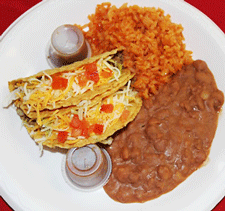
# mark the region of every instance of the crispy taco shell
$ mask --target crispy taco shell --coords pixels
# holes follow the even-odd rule
[[[119,81],[113,81],[112,83],[103,85],[95,88],[93,91],[89,90],[81,95],[76,97],[77,98],[72,98],[69,100],[62,100],[58,102],[57,101],[58,108],[62,108],[66,109],[71,106],[77,107],[76,106],[82,101],[87,100],[91,100],[91,102],[89,106],[90,107],[94,106],[95,104],[105,97],[110,95],[115,92],[122,87],[134,76],[128,69],[124,69],[120,78]],[[36,110],[32,110],[28,112],[28,109],[26,105],[20,100],[16,100],[14,103],[16,107],[17,107],[23,110],[23,111],[28,117],[33,118],[37,118],[37,114]],[[40,116],[39,118],[43,118],[49,116],[53,113],[54,113],[56,109],[53,109],[48,107],[46,108],[41,108],[39,112]]]
[[[26,82],[27,82],[32,78],[38,78],[42,77],[46,72],[49,75],[51,75],[62,72],[73,72],[74,70],[75,69],[87,64],[94,62],[100,59],[101,58],[105,58],[111,55],[115,55],[118,52],[122,50],[120,49],[115,49],[109,52],[106,52],[102,54],[76,62],[72,64],[66,66],[58,67],[60,68],[49,69],[39,72],[36,74],[28,77],[16,79],[9,82],[8,83],[8,87],[10,91],[10,92],[19,87]]]
[[[101,143],[107,144],[106,139],[111,136],[117,131],[121,129],[126,126],[129,122],[133,121],[137,114],[139,112],[142,105],[142,101],[140,97],[137,96],[134,98],[129,102],[130,104],[127,109],[129,111],[129,115],[127,119],[125,120],[120,119],[122,118],[118,118],[113,124],[106,128],[105,132],[103,134],[99,135],[94,134],[89,137],[85,139],[79,138],[71,140],[69,139],[62,143],[57,140],[58,131],[51,131],[51,135],[47,137],[46,136],[46,131],[43,130],[37,123],[34,119],[25,120],[22,118],[24,122],[24,125],[26,128],[31,137],[32,138],[38,143],[44,146],[51,148],[59,147],[60,148],[69,149],[75,147],[80,147],[84,146],[88,144],[100,142]],[[59,111],[63,116],[63,112],[68,112],[69,107],[66,111],[65,109]],[[75,109],[72,106],[71,109]]]
[[[26,102],[25,103],[22,97],[20,97],[13,103],[18,107],[23,110],[26,115],[31,118],[36,118],[38,113],[41,117],[45,115],[45,110],[54,110],[58,108],[64,107],[68,107],[74,105],[78,105],[81,101],[86,100],[90,100],[96,98],[97,101],[112,93],[116,91],[121,87],[125,85],[134,75],[127,69],[122,69],[121,74],[119,80],[115,80],[109,83],[101,84],[101,86],[94,86],[94,88],[88,90],[81,94],[81,93],[75,96],[71,96],[69,99],[63,98],[59,100],[55,101],[55,103],[46,104],[39,101],[34,103],[29,109]],[[10,92],[20,87],[24,87],[24,84],[35,78],[40,79],[43,75],[47,75],[51,76],[57,73],[57,74],[65,72],[68,73],[74,72],[74,70],[84,65],[92,63],[99,60],[99,59],[103,58],[103,59],[121,52],[121,49],[115,49],[115,50],[93,57],[86,59],[82,61],[76,62],[70,65],[58,68],[45,70],[38,73],[32,76],[24,78],[19,78],[19,79],[8,82],[8,85]]]

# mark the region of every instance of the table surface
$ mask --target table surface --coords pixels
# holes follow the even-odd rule
[[[38,3],[42,1],[40,0],[1,0],[0,3],[0,35],[21,15],[29,9]],[[221,30],[225,33],[225,20],[224,22],[225,14],[225,0],[215,0],[217,1],[211,0],[186,0],[186,3],[187,2],[195,7],[205,14],[219,26]],[[7,203],[2,197],[0,192],[0,210],[7,211],[12,211],[11,207]],[[225,196],[216,206],[213,210],[214,211],[220,211],[225,210]]]

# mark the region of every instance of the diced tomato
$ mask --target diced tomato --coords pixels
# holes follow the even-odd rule
[[[78,128],[72,128],[71,135],[72,137],[76,137],[81,136],[82,132],[82,130]]]
[[[82,128],[72,128],[71,135],[73,137],[83,136],[87,138],[89,136],[89,132],[88,128],[80,129]]]
[[[78,77],[78,82],[79,86],[84,87],[86,86],[88,80],[85,74],[80,74]]]
[[[89,125],[89,124],[83,117],[83,121],[82,119],[81,121],[76,113],[73,117],[72,122],[71,120],[70,126],[74,128],[79,128],[83,129],[88,127]]]
[[[128,110],[124,110],[122,113],[121,118],[120,116],[121,121],[126,121],[129,115],[130,115],[130,111]]]
[[[80,122],[81,122],[77,114],[76,113],[73,117],[71,123],[70,121],[70,126],[74,128],[79,128]]]
[[[101,107],[100,111],[107,113],[112,113],[114,108],[113,104],[103,104]]]
[[[79,128],[81,128],[83,130],[89,127],[89,123],[84,119],[83,119],[80,124]]]
[[[68,132],[64,131],[59,131],[57,136],[58,142],[63,143],[66,141],[68,136]]]
[[[84,128],[83,128],[81,136],[84,136],[85,138],[89,137],[89,132],[88,127]]]
[[[85,66],[85,74],[88,80],[91,80],[95,82],[93,83],[97,83],[99,80],[99,74],[97,70],[97,65],[94,61],[93,63],[87,64]]]
[[[52,83],[51,85],[53,90],[55,90],[62,89],[60,90],[66,89],[68,83],[68,79],[58,76],[53,76],[52,79]]]
[[[97,71],[97,66],[96,62],[92,62],[94,63],[89,63],[84,66],[86,67],[84,67],[86,71],[94,72]]]
[[[90,125],[88,129],[88,133],[90,134],[94,131],[95,125]]]
[[[104,78],[108,78],[112,76],[113,75],[113,71],[109,69],[105,70],[104,69],[101,73],[101,76]]]
[[[71,121],[70,125],[72,128],[71,136],[72,135],[74,137],[81,136],[88,137],[88,132],[89,124],[85,119],[81,120],[79,118],[77,114],[76,113],[73,117],[72,121]]]
[[[104,125],[100,124],[95,124],[94,127],[93,132],[96,134],[101,135],[103,133]]]

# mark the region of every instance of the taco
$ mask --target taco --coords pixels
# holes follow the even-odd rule
[[[36,119],[31,119],[24,114],[20,115],[24,125],[32,138],[41,146],[47,146],[51,148],[58,147],[67,149],[75,147],[81,147],[88,144],[100,142],[103,143],[107,143],[107,139],[117,131],[124,127],[135,118],[142,105],[142,101],[135,90],[130,89],[130,80],[127,86],[122,87],[116,92],[104,98],[94,106],[88,108],[88,101],[82,101],[83,105],[78,108],[73,106],[65,108],[56,109],[53,115],[47,117],[42,120],[43,123],[41,127],[38,123],[37,125]]]
[[[42,118],[42,111],[49,110],[54,110],[62,107],[77,106],[81,101],[94,99],[96,97],[98,99],[91,102],[97,102],[101,99],[114,92],[127,83],[134,75],[127,69],[123,68],[123,64],[122,49],[115,49],[115,50],[90,58],[63,67],[42,71],[32,76],[11,81],[8,84],[10,92],[12,92],[14,96],[13,98],[15,106],[20,108],[29,118],[38,118],[39,120]],[[45,115],[44,111],[43,118]]]

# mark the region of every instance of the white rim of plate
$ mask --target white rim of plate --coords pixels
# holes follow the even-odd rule
[[[225,35],[223,31],[207,16],[199,10],[187,2],[183,0],[169,1],[171,0],[159,0],[169,4],[179,9],[183,8],[184,6],[187,7],[193,16],[196,16],[196,12],[198,13],[198,17],[197,21],[204,27],[214,31],[214,36],[216,36],[219,40],[224,39],[223,51],[225,52]],[[216,183],[211,184],[207,192],[201,195],[201,196],[198,200],[206,202],[207,198],[207,205],[205,202],[205,210],[213,209],[220,200],[224,197],[225,189],[225,168],[220,174],[218,178]],[[17,210],[25,210],[29,209],[20,199],[17,193],[7,190],[7,184],[2,179],[4,174],[3,170],[0,165],[1,172],[3,173],[0,177],[1,185],[0,189],[1,195],[7,202],[11,207]],[[43,0],[35,5],[24,13],[13,22],[3,33],[0,38],[0,45],[3,40],[8,34],[22,19],[26,18],[26,16],[34,11],[38,8],[48,4],[53,0]],[[199,204],[195,200],[192,204],[184,209],[182,210],[199,210]],[[217,193],[216,197],[210,193]],[[127,2],[132,4],[132,0],[130,1],[128,0]],[[201,20],[201,23],[198,21]],[[176,1],[176,6],[175,4]]]

